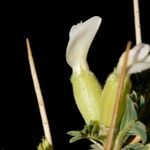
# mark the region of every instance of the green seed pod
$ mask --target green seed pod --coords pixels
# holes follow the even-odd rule
[[[118,74],[114,69],[114,72],[107,77],[106,83],[101,94],[100,107],[102,109],[99,109],[100,113],[99,114],[99,122],[107,127],[110,127],[113,111],[115,103],[117,90],[118,90],[118,85],[119,81]],[[123,92],[121,98],[119,109],[117,123],[118,125],[120,122],[125,109],[126,101],[126,96],[130,90],[131,89],[131,85],[130,81],[128,77],[126,77],[126,79],[124,83],[124,87]]]
[[[100,102],[100,98],[102,89],[99,83],[94,74],[90,71],[81,70],[80,74],[73,73],[71,77],[71,82],[73,87],[73,91],[76,103],[78,107],[78,108],[84,119],[87,124],[92,120],[99,120],[99,112],[100,106],[99,108]]]

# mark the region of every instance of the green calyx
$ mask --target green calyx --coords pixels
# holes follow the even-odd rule
[[[106,126],[106,127],[110,127],[111,122],[114,108],[115,105],[116,95],[118,89],[119,77],[119,76],[115,69],[114,72],[109,75],[106,81],[105,85],[101,94],[101,98],[100,101],[101,105],[99,111],[100,111],[99,116],[100,114],[99,119],[100,123]],[[126,106],[126,96],[129,92],[131,88],[131,83],[129,79],[129,77],[126,77],[124,84],[124,86],[120,102],[118,115],[117,124],[119,124],[121,120],[123,114]]]
[[[74,73],[72,74],[71,78],[71,82],[73,87],[73,91],[76,103],[80,112],[82,115],[84,119],[87,124],[92,120],[97,120],[98,122],[99,118],[100,100],[102,89],[99,83],[94,74],[90,71],[81,69],[80,74]]]
[[[99,83],[94,74],[90,71],[81,69],[80,73],[73,73],[71,77],[71,82],[73,87],[73,91],[76,103],[78,108],[84,119],[87,125],[91,120],[95,120],[104,125],[107,127],[110,127],[113,111],[115,104],[116,97],[116,93],[118,89],[118,87],[119,79],[118,74],[115,69],[114,72],[109,75],[104,86],[103,91]],[[126,96],[129,92],[131,88],[131,84],[128,76],[126,79],[124,83],[124,87],[123,92],[121,98],[118,115],[117,124],[121,123],[120,122],[125,109],[126,103]]]

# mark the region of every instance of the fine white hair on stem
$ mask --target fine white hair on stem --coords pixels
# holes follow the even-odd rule
[[[142,42],[141,31],[140,18],[139,5],[139,1],[137,0],[133,0],[134,13],[134,17],[135,29],[136,43],[137,44],[141,43]]]
[[[52,145],[52,141],[50,129],[48,120],[47,116],[44,102],[40,86],[36,70],[33,57],[32,54],[30,45],[29,40],[27,37],[26,41],[27,47],[28,57],[31,73],[32,78],[35,91],[37,99],[40,112],[43,128],[45,136],[45,137],[49,143],[51,145]]]

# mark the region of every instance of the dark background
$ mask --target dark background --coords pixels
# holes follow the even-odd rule
[[[71,75],[71,69],[67,64],[65,60],[65,53],[67,44],[69,39],[68,35],[71,26],[81,21],[84,21],[93,16],[98,15],[103,19],[99,30],[90,48],[88,59],[90,69],[94,72],[101,83],[103,84],[107,76],[113,69],[117,63],[119,57],[124,50],[128,40],[132,41],[133,45],[135,44],[133,11],[132,6],[132,0],[121,0],[119,1],[104,0],[84,2],[82,1],[56,2],[51,2],[37,1],[33,3],[27,1],[14,4],[14,2],[1,5],[1,23],[0,34],[1,38],[0,45],[0,90],[1,97],[0,102],[0,149],[3,148],[6,150],[35,150],[43,135],[43,133],[38,106],[32,83],[28,61],[25,40],[27,36],[30,41],[43,94],[53,137],[54,146],[55,150],[59,150],[88,149],[88,142],[84,140],[73,144],[69,144],[69,136],[65,133],[70,130],[77,130],[83,128],[84,122],[75,104],[72,93],[71,85],[69,79]],[[150,8],[149,0],[140,0],[141,20],[142,34],[143,42],[150,43],[150,25],[149,20]]]

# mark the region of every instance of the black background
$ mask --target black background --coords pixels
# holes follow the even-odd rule
[[[83,126],[84,122],[75,104],[72,93],[71,85],[69,79],[71,75],[71,69],[67,64],[65,60],[65,53],[67,44],[69,39],[68,35],[71,26],[81,21],[84,21],[93,16],[98,15],[103,19],[99,30],[90,48],[88,59],[90,69],[94,72],[101,83],[103,84],[107,76],[113,69],[117,63],[119,57],[124,50],[128,40],[132,40],[133,46],[135,43],[134,24],[132,0],[122,0],[118,1],[104,0],[86,2],[82,1],[56,2],[51,1],[47,2],[41,1],[30,2],[26,1],[22,1],[15,4],[12,2],[1,5],[1,23],[0,34],[1,38],[0,45],[0,96],[0,148],[4,148],[6,150],[34,150],[39,142],[43,134],[39,111],[35,95],[31,78],[27,55],[25,39],[28,37],[30,41],[43,94],[53,137],[54,147],[57,150],[88,149],[88,143],[86,140],[80,141],[74,144],[69,144],[69,137],[66,133],[67,131],[81,129]],[[141,20],[142,34],[143,42],[150,43],[150,25],[149,20],[150,8],[149,0],[140,0]]]

